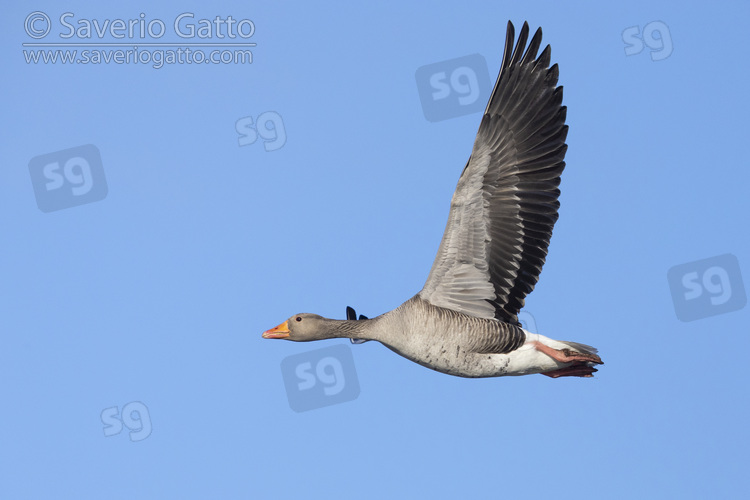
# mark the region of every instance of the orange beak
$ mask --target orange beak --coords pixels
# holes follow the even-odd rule
[[[287,320],[285,322],[273,328],[266,331],[261,336],[266,339],[279,339],[289,337],[290,333]]]

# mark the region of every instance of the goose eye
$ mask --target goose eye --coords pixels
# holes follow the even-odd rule
[[[302,321],[302,318],[301,317],[297,317],[294,319],[298,322]]]

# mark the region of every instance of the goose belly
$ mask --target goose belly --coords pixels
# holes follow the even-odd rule
[[[416,363],[439,372],[456,376],[474,378],[525,375],[555,370],[567,365],[559,363],[536,349],[533,342],[547,340],[545,337],[525,331],[527,341],[516,350],[504,354],[472,352],[459,342],[454,341],[434,342],[434,337],[419,338],[411,335],[406,342],[396,342],[392,345],[386,344],[394,352]],[[450,339],[460,339],[462,335],[452,335]]]
[[[416,348],[410,345],[396,346],[386,344],[391,350],[408,359],[423,366],[446,374],[464,377],[490,377],[506,375],[506,369],[509,362],[508,355],[488,354],[480,354],[468,352],[458,345],[431,345],[424,349]]]

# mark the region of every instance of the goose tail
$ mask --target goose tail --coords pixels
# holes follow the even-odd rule
[[[573,350],[584,354],[597,355],[598,349],[592,346],[586,344],[569,341],[560,341],[561,344],[564,344]]]

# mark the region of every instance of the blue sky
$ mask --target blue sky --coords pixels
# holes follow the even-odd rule
[[[551,2],[474,2],[379,5],[219,2],[211,6],[186,1],[113,7],[87,2],[46,2],[8,7],[2,19],[3,117],[0,217],[5,236],[0,262],[0,393],[4,410],[0,438],[1,498],[290,498],[479,497],[734,498],[742,496],[749,438],[746,379],[748,310],[743,299],[749,271],[747,136],[746,2],[730,2],[689,9],[678,3],[628,2],[611,5],[564,6]],[[480,54],[493,83],[499,69],[507,20],[542,28],[560,72],[570,129],[559,216],[543,273],[525,308],[542,335],[596,345],[605,363],[594,379],[529,377],[467,380],[429,371],[372,342],[356,346],[340,339],[308,344],[262,340],[260,333],[300,311],[343,319],[347,304],[370,317],[389,311],[421,289],[439,244],[454,187],[471,149],[481,114],[475,111],[435,121],[426,119],[416,74],[421,67]],[[185,12],[193,23],[218,17],[251,22],[252,64],[27,64],[24,43],[226,42],[227,38],[179,39],[172,22]],[[294,411],[281,361],[309,359],[311,374],[322,361],[316,350],[335,346],[351,353],[351,363],[317,373],[319,384],[342,374],[359,385],[337,404],[313,398],[312,408]],[[162,21],[168,32],[157,40],[61,37],[65,12],[70,22]],[[64,190],[91,185],[95,187],[75,197]]]

